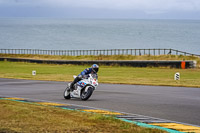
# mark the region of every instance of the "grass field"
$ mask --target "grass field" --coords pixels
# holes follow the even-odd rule
[[[3,133],[40,133],[38,132],[45,133],[45,132],[52,133],[59,133],[63,132],[68,133],[120,133],[124,132],[129,133],[166,133],[166,132],[156,129],[145,128],[139,127],[133,124],[128,123],[115,119],[112,117],[108,117],[101,115],[86,113],[75,111],[71,111],[53,107],[42,106],[34,104],[23,103],[19,102],[3,100],[0,99],[0,132]]]
[[[126,84],[149,85],[153,85],[176,86],[200,87],[200,69],[181,69],[159,68],[141,68],[113,66],[100,66],[100,69],[98,74],[99,76],[99,82],[102,83],[109,83]],[[13,62],[1,61],[0,64],[0,77],[3,78],[9,78],[26,79],[39,80],[62,81],[72,81],[73,79],[72,75],[77,75],[86,68],[91,66],[71,65],[66,65],[44,64],[25,63],[17,62]],[[179,71],[181,78],[180,76],[180,81],[175,81],[174,78],[174,74]],[[36,76],[32,76],[32,70],[36,70],[37,75]]]

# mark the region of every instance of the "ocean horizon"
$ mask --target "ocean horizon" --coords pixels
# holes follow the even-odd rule
[[[195,54],[200,54],[200,20],[170,20],[162,19],[158,20],[136,19],[72,19],[50,18],[0,18],[0,49],[33,49],[56,50],[83,50],[106,49],[150,49],[159,48],[174,49]]]

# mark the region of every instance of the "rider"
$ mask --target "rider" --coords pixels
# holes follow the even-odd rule
[[[87,75],[91,73],[97,74],[98,70],[99,70],[99,66],[96,64],[94,64],[90,67],[92,68],[88,68],[83,71],[76,77],[72,83],[71,82],[70,89],[73,90],[74,88],[74,84],[81,80],[85,75]]]

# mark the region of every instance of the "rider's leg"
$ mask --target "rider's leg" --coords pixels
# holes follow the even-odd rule
[[[74,83],[75,84],[82,79],[78,76],[77,76],[72,83],[71,82],[70,89],[72,89],[73,91],[74,87]]]

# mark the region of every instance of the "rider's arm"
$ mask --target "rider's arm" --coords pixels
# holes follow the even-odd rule
[[[81,73],[82,76],[86,75],[90,73],[91,73],[91,72],[90,68],[88,68],[83,71]]]

